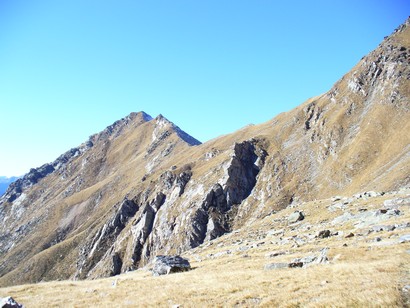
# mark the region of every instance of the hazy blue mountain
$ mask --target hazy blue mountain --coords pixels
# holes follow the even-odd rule
[[[10,184],[11,183],[18,179],[18,177],[10,177],[0,176],[0,196],[4,194],[4,193],[7,189]]]

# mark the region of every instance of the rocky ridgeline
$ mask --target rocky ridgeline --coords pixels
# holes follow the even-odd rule
[[[10,203],[16,200],[23,192],[25,190],[31,187],[45,177],[56,171],[64,175],[64,171],[73,159],[83,154],[93,147],[96,142],[103,142],[108,139],[118,137],[126,126],[129,125],[140,115],[143,121],[149,121],[153,118],[144,112],[132,113],[126,117],[113,123],[101,132],[97,134],[90,136],[89,139],[78,147],[71,149],[57,158],[54,162],[45,164],[40,167],[30,169],[30,171],[21,178],[17,179],[15,182],[11,183],[4,195],[0,197],[0,205],[6,202]]]
[[[87,143],[78,148],[74,148],[68,151],[56,159],[53,163],[49,164],[45,164],[38,168],[33,168],[25,175],[21,178],[10,184],[10,185],[4,195],[0,199],[0,205],[5,202],[9,202],[10,203],[16,200],[24,191],[40,181],[40,180],[56,170],[64,168],[71,159],[80,155],[90,147],[93,145],[89,143]]]

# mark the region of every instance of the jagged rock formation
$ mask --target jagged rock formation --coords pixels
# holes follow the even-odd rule
[[[18,179],[18,177],[10,177],[0,176],[0,196],[3,195],[11,183],[12,183]]]
[[[8,297],[4,298],[0,298],[0,307],[3,308],[24,308],[24,306],[18,303],[11,297]]]
[[[410,144],[409,127],[410,69],[409,63],[410,29],[408,20],[374,51],[365,57],[328,92],[320,96],[310,99],[299,107],[264,124],[247,127],[235,133],[201,144],[161,115],[153,119],[143,112],[133,113],[90,138],[87,142],[61,156],[54,162],[32,170],[8,189],[0,200],[0,285],[6,285],[55,279],[84,279],[115,275],[147,265],[157,255],[175,255],[251,223],[261,218],[298,202],[367,190],[393,190],[410,184]]]

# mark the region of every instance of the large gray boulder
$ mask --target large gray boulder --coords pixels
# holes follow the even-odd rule
[[[154,261],[154,265],[152,271],[154,276],[165,275],[172,273],[181,272],[187,271],[191,269],[191,267],[189,261],[179,256],[157,256]]]
[[[24,308],[24,306],[18,303],[11,297],[7,297],[5,298],[0,298],[0,308]]]

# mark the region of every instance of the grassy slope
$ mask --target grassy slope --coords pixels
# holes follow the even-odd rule
[[[350,221],[340,225],[332,225],[331,221],[342,214],[342,209],[331,212],[326,209],[333,203],[329,199],[300,204],[296,207],[307,215],[304,221],[291,225],[287,223],[286,217],[295,210],[290,208],[267,217],[251,227],[224,236],[183,254],[189,258],[194,269],[188,272],[153,278],[148,270],[144,269],[114,277],[90,281],[81,281],[49,282],[32,285],[24,285],[0,289],[0,296],[10,295],[28,307],[81,307],[96,305],[100,307],[125,306],[170,306],[178,304],[184,307],[213,306],[264,306],[303,307],[401,306],[405,304],[403,286],[410,283],[410,243],[398,243],[398,236],[410,233],[408,229],[365,234],[371,226],[358,228]],[[407,201],[400,206],[401,215],[382,221],[382,225],[406,223],[410,220],[410,190],[397,195],[388,195],[350,202],[347,211],[354,214],[365,208],[369,211],[381,209],[384,200],[404,197]],[[288,262],[295,258],[314,254],[324,247],[329,247],[329,263],[304,268],[269,270],[264,270],[264,265],[273,262]],[[323,228],[328,228],[333,232],[344,232],[343,236],[335,236],[325,239],[314,239],[310,242],[298,245],[293,241],[280,245],[276,244],[279,235],[272,235],[269,231],[285,230],[281,238],[302,237],[307,234],[315,234]],[[266,257],[273,251],[285,251],[287,254],[273,258]],[[350,231],[356,235],[351,238],[344,238]],[[240,251],[238,247],[249,247],[247,251]],[[380,237],[381,241],[377,242],[375,237]]]

